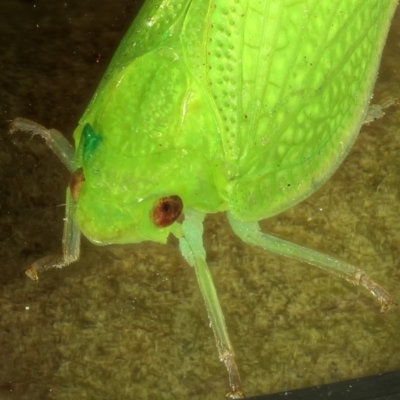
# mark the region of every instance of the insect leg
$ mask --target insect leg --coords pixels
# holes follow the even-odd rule
[[[368,108],[363,124],[368,125],[372,122],[378,119],[384,117],[385,113],[383,110],[393,105],[399,105],[399,100],[390,96],[384,99],[379,103],[375,104],[371,104]]]
[[[185,236],[179,239],[181,252],[190,265],[194,267],[196,275],[206,306],[217,345],[220,360],[223,361],[227,369],[229,378],[230,390],[226,397],[234,399],[245,397],[241,389],[240,377],[234,357],[234,352],[228,334],[223,313],[220,305],[210,271],[205,260],[206,256],[202,241],[203,227],[202,223],[204,218],[204,214],[189,212],[185,212],[185,219],[182,225]]]
[[[50,255],[42,258],[35,262],[25,271],[26,275],[35,281],[38,281],[38,273],[43,272],[52,268],[61,268],[78,260],[80,252],[80,230],[73,217],[75,204],[72,198],[70,191],[68,187],[66,197],[66,210],[63,235],[62,243],[63,245],[63,255]]]
[[[66,211],[63,238],[63,252],[62,256],[50,255],[42,258],[32,264],[25,272],[30,278],[36,281],[38,280],[38,273],[55,267],[60,268],[75,261],[79,258],[80,246],[80,231],[73,217],[74,212],[74,202],[71,196],[70,189],[67,189],[66,202]],[[12,134],[17,131],[29,132],[34,135],[39,134],[45,141],[48,146],[57,156],[70,172],[74,172],[74,165],[75,151],[73,147],[61,133],[53,128],[49,130],[42,126],[32,121],[22,118],[16,118],[11,122],[8,132]]]
[[[17,131],[29,132],[34,135],[38,134],[45,140],[47,145],[57,156],[70,172],[74,172],[74,165],[75,151],[73,147],[63,135],[58,131],[54,129],[48,129],[32,121],[22,118],[16,118],[9,124],[9,133],[12,134]]]
[[[368,276],[366,272],[351,265],[322,253],[291,243],[263,233],[260,230],[259,224],[254,222],[243,222],[236,219],[228,212],[228,217],[232,228],[237,235],[245,242],[261,247],[272,252],[306,262],[312,265],[319,267],[345,279],[355,285],[359,285],[364,287],[368,290],[380,301],[382,314],[396,304],[386,290]]]

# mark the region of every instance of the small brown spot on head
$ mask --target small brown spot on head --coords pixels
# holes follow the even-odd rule
[[[85,181],[85,177],[82,168],[78,168],[72,175],[69,183],[69,187],[71,192],[72,197],[76,203],[78,200],[82,186]]]
[[[169,226],[177,220],[182,212],[183,206],[182,200],[179,196],[173,195],[174,196],[163,197],[158,200],[154,206],[152,213],[152,218],[155,225],[160,228]]]

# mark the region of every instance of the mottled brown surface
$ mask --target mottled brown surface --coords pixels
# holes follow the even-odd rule
[[[69,175],[40,139],[24,135],[6,136],[6,121],[18,116],[29,118],[70,135],[134,12],[134,3],[128,0],[46,1],[1,0],[0,79],[0,244],[0,399],[205,399],[222,399],[227,388],[226,372],[218,359],[213,336],[193,271],[182,259],[175,241],[166,246],[148,243],[138,245],[97,248],[84,240],[81,261],[69,267],[43,274],[38,284],[28,280],[21,271],[33,261],[61,248],[64,194]],[[379,304],[366,292],[310,266],[276,256],[241,243],[230,231],[225,216],[217,215],[206,219],[205,239],[210,267],[218,289],[246,392],[251,395],[331,382],[400,368],[400,306],[385,315],[379,315]],[[351,154],[331,180],[309,199],[286,213],[262,223],[265,231],[341,258],[365,269],[400,301],[400,192],[400,109],[392,106],[383,119],[363,129]],[[400,97],[400,13],[397,13],[385,52],[375,97],[376,102],[388,95]]]

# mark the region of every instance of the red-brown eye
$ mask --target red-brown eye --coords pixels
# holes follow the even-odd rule
[[[72,175],[69,184],[70,189],[72,197],[76,203],[77,199],[78,201],[79,196],[82,186],[85,181],[85,177],[82,168],[78,168]]]
[[[173,196],[163,197],[158,200],[155,205],[153,209],[152,214],[153,221],[156,226],[161,228],[166,227],[170,225],[176,221],[179,217],[181,213],[183,208],[183,204],[181,198],[175,195]]]

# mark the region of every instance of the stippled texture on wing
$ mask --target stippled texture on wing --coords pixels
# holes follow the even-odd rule
[[[208,45],[206,54],[208,83],[223,125],[223,141],[227,162],[233,167],[228,171],[232,184],[230,195],[230,208],[237,217],[244,220],[258,220],[278,213],[298,202],[317,189],[333,172],[348,152],[362,124],[375,80],[382,49],[397,0],[307,0],[233,1],[215,0],[211,12]]]

